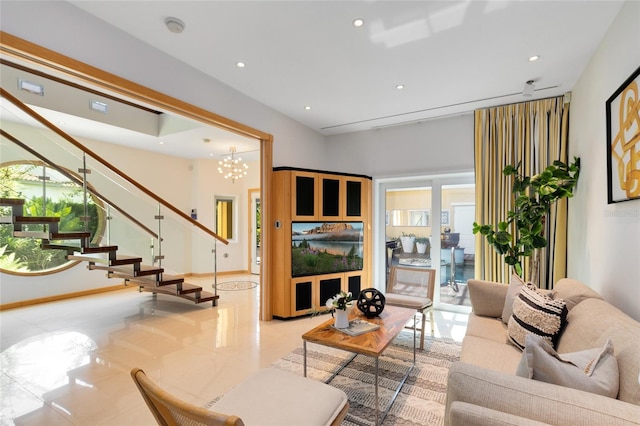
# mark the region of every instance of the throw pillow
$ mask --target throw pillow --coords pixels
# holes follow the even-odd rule
[[[502,315],[502,322],[507,325],[512,313],[512,308],[514,300],[516,299],[525,283],[517,274],[513,273],[510,282],[505,299]]]
[[[526,335],[532,333],[540,336],[549,342],[554,349],[566,323],[566,319],[568,311],[565,302],[561,299],[553,299],[549,296],[538,291],[536,287],[529,283],[522,287],[520,294],[513,302],[513,313],[508,322],[507,329],[509,340],[522,350],[525,345],[525,339]]]
[[[529,334],[526,338],[526,345],[516,373],[518,376],[581,390],[613,398],[617,397],[619,386],[619,374],[618,365],[611,340],[607,339],[604,347],[566,354],[559,354],[550,346],[546,340],[537,335]]]

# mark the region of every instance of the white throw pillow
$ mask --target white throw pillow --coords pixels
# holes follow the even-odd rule
[[[603,348],[599,348],[564,354],[558,354],[549,344],[546,340],[539,336],[530,333],[526,338],[525,348],[516,372],[518,376],[572,388],[605,396],[616,398],[619,390],[619,373],[617,360],[614,356],[613,343],[608,339]]]
[[[504,306],[502,314],[502,323],[507,324],[512,314],[513,308],[513,303],[515,299],[520,293],[521,290],[525,283],[516,273],[513,273],[510,282],[505,299]]]

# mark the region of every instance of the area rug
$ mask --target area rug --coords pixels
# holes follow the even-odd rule
[[[255,288],[258,286],[258,282],[248,281],[231,281],[227,282],[217,283],[216,290],[223,291],[228,291],[247,290]]]
[[[432,338],[426,337],[424,350],[416,350],[416,365],[411,371],[384,420],[383,425],[443,425],[447,374],[452,363],[459,360],[461,344],[450,339]],[[330,384],[344,391],[348,395],[350,404],[349,412],[342,426],[349,426],[357,424],[372,426],[375,422],[375,395],[374,391],[375,375],[375,358],[359,355],[335,377],[331,380]],[[385,351],[379,360],[379,403],[382,408],[386,407],[409,368],[413,359],[413,352],[411,340],[413,332],[403,331],[393,343]],[[320,381],[327,381],[354,354],[315,344],[307,344],[307,376]],[[298,348],[276,362],[271,366],[303,375],[303,348]]]

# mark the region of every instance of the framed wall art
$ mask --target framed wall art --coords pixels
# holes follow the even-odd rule
[[[640,68],[638,68],[616,91],[606,102],[607,147],[608,204],[616,203],[640,198]]]

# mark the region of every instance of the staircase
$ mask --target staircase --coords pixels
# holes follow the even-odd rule
[[[211,301],[213,306],[217,305],[218,295],[203,291],[202,287],[196,285],[185,283],[183,277],[164,275],[164,269],[154,266],[142,265],[142,257],[117,255],[118,246],[112,245],[100,245],[90,244],[90,232],[59,232],[59,217],[43,217],[23,216],[25,200],[13,198],[0,198],[0,207],[11,207],[11,216],[0,217],[0,225],[13,225],[13,236],[23,238],[34,238],[42,240],[41,249],[53,249],[66,251],[68,260],[88,262],[88,269],[106,271],[108,278],[116,278],[123,279],[125,284],[134,283],[139,286],[139,291],[165,294],[190,300],[197,304]],[[23,225],[42,225],[43,230],[34,231],[28,230],[23,230]]]

